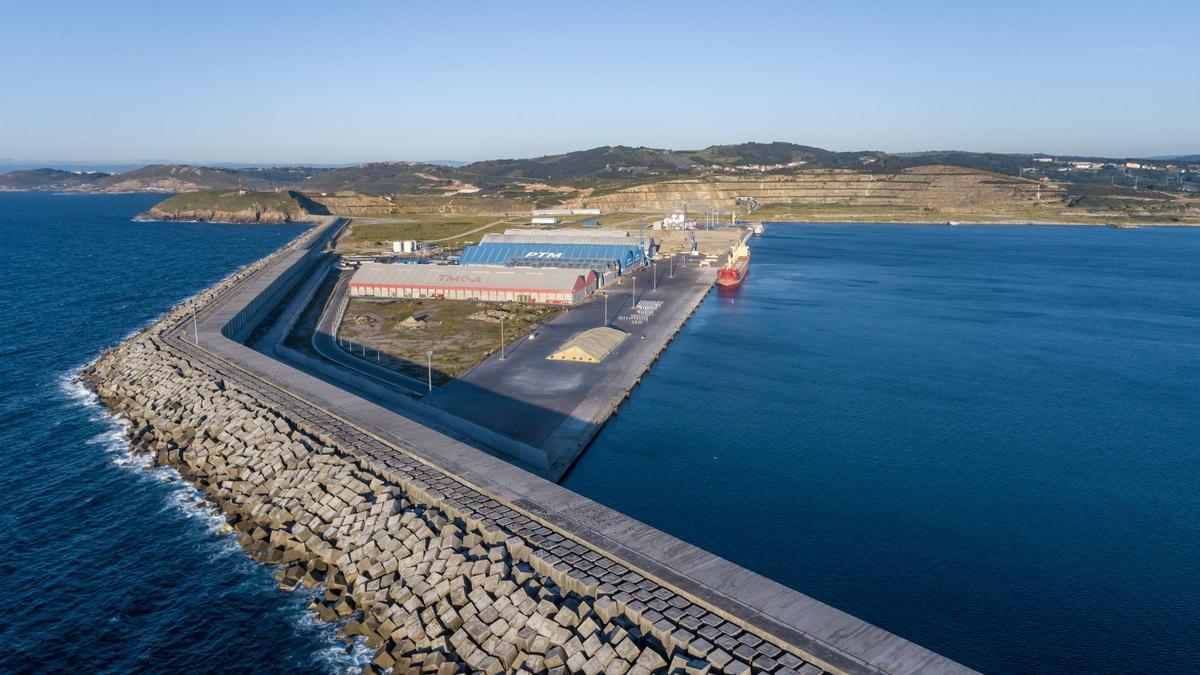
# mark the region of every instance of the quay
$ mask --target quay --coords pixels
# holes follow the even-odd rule
[[[713,287],[715,269],[679,261],[670,272],[665,268],[640,270],[602,291],[609,298],[594,298],[539,328],[537,340],[523,339],[508,349],[503,360],[495,353],[465,375],[440,388],[425,398],[429,404],[539,449],[545,454],[546,468],[538,472],[553,481],[561,479]],[[600,325],[614,327],[630,335],[599,364],[575,363],[547,360],[547,356],[576,334]],[[638,305],[656,309],[636,311]]]
[[[83,375],[105,405],[130,421],[130,442],[162,464],[174,466],[218,507],[251,555],[278,566],[281,586],[322,587],[312,608],[324,619],[346,618],[345,631],[377,650],[370,670],[381,672],[785,673],[963,673],[972,671],[935,653],[638,522],[473,446],[462,439],[243,343],[282,304],[295,306],[326,258],[325,246],[342,223],[327,220],[284,249],[226,279],[97,360]],[[595,421],[602,412],[574,412],[572,416]],[[613,378],[619,392],[627,383]]]

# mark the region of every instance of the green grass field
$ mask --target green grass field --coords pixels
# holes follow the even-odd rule
[[[169,198],[160,203],[157,207],[166,210],[177,210],[181,211],[200,210],[238,211],[253,208],[275,210],[291,213],[299,213],[303,210],[297,200],[289,192],[265,192],[230,190],[213,190],[182,193]]]
[[[476,216],[430,214],[418,214],[384,218],[353,218],[348,231],[339,240],[338,248],[348,253],[361,253],[391,250],[391,242],[401,240],[433,241],[447,239],[439,242],[443,246],[461,246],[479,241],[484,234],[491,232],[501,232],[524,221],[516,218],[502,219],[496,215]],[[477,232],[470,231],[483,228]]]

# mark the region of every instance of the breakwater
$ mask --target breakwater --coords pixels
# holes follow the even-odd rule
[[[410,438],[396,438],[359,420],[373,408],[349,395],[322,398],[323,384],[242,347],[235,339],[272,308],[261,297],[283,297],[335,227],[325,223],[281,251],[232,276],[100,358],[82,375],[108,408],[128,420],[131,444],[161,464],[174,466],[219,509],[250,555],[278,566],[281,585],[323,588],[312,608],[325,620],[345,619],[344,630],[377,650],[373,666],[379,670],[439,672],[483,671],[576,672],[955,672],[962,667],[923,649],[449,439],[410,425]]]

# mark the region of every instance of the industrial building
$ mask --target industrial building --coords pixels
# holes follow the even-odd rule
[[[517,267],[555,267],[593,270],[601,274],[623,274],[631,268],[644,264],[646,257],[642,244],[632,237],[586,236],[557,236],[538,233],[534,234],[489,234],[484,236],[480,244],[464,248],[461,259],[462,264]]]
[[[365,263],[354,274],[350,281],[349,292],[351,297],[366,298],[424,298],[566,305],[579,304],[597,285],[597,274],[590,270],[545,268],[488,267],[457,265],[397,265]]]

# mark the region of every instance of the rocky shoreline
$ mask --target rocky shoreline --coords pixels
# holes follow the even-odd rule
[[[160,465],[172,466],[215,505],[250,556],[276,566],[282,588],[322,588],[311,608],[325,621],[344,620],[343,634],[362,637],[376,653],[370,669],[377,672],[724,673],[770,672],[815,674],[823,670],[793,646],[760,633],[696,598],[690,598],[482,493],[396,447],[357,431],[331,432],[337,423],[279,392],[269,392],[231,366],[197,350],[189,351],[173,333],[192,308],[182,304],[153,326],[101,356],[80,375],[109,410],[127,420],[130,445]],[[243,270],[194,299],[201,307],[264,265],[270,257]]]
[[[283,224],[311,222],[312,218],[311,213],[302,215],[276,210],[247,209],[236,211],[212,210],[200,210],[170,211],[154,207],[137,216],[137,220],[196,222],[232,223],[243,224]]]

